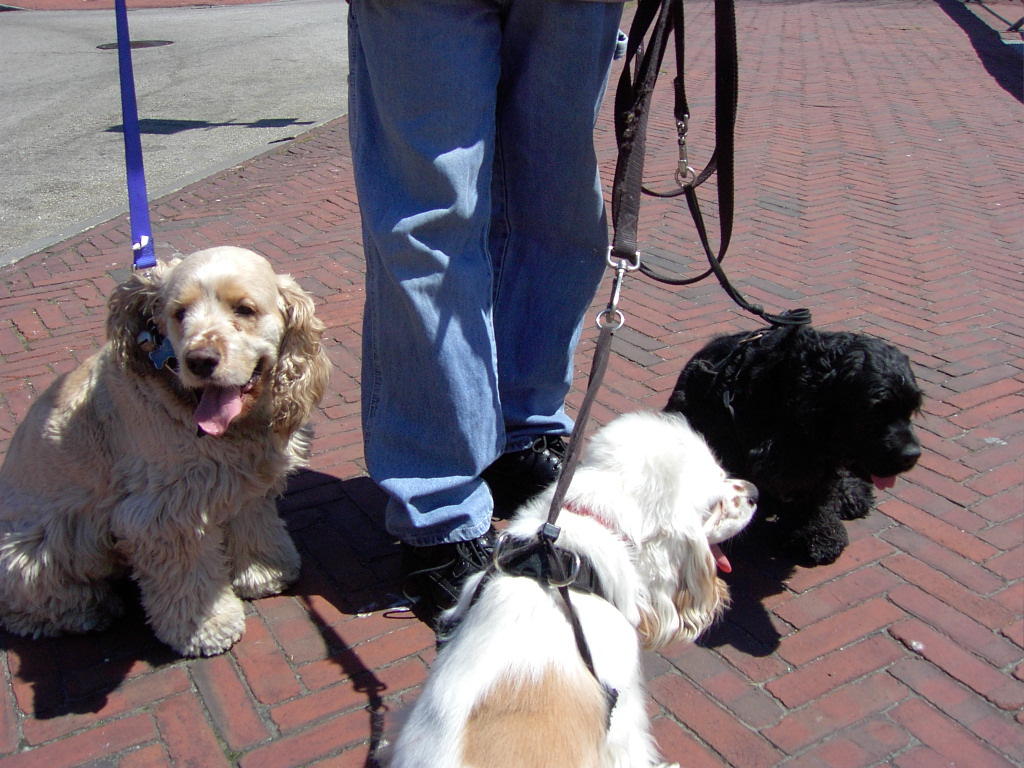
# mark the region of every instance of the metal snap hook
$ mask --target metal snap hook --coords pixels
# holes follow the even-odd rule
[[[607,265],[613,269],[630,272],[635,271],[640,268],[641,262],[641,256],[639,251],[635,251],[627,257],[617,258],[613,256],[614,250],[614,246],[609,246],[606,258]]]

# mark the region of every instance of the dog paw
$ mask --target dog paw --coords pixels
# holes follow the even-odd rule
[[[839,518],[843,520],[852,520],[867,517],[875,503],[875,495],[870,483],[854,475],[842,474],[833,489],[830,502]]]
[[[234,576],[232,586],[236,595],[244,599],[255,599],[275,595],[281,592],[297,580],[299,573],[299,565],[297,561],[294,565],[290,564],[283,567],[277,567],[261,564],[253,564]]]
[[[182,655],[189,656],[212,656],[225,652],[242,637],[245,627],[245,619],[243,605],[234,594],[228,593],[220,597],[215,604],[210,616],[201,621],[192,634],[178,642],[174,642],[161,638]]]
[[[849,543],[845,536],[841,539],[831,538],[812,538],[798,539],[791,542],[791,550],[796,558],[803,564],[810,566],[827,565],[836,561]]]
[[[839,513],[840,519],[848,521],[867,517],[871,511],[869,505],[862,508],[844,508],[840,509]]]
[[[840,519],[848,521],[867,517],[871,511],[874,501],[873,497],[862,498],[852,497],[847,497],[838,504],[837,514]]]

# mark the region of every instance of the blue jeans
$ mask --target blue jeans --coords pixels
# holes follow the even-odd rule
[[[356,186],[361,210],[366,263],[362,385],[364,444],[369,475],[390,495],[385,522],[390,533],[412,545],[427,545],[473,538],[488,530],[493,503],[480,472],[504,452],[524,448],[540,435],[569,433],[573,424],[564,410],[581,323],[604,271],[608,236],[592,131],[605,86],[621,13],[621,4],[564,0],[351,0],[349,20],[349,120]]]

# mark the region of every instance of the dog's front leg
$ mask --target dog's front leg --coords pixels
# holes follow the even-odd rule
[[[230,648],[243,634],[245,621],[243,606],[232,590],[224,554],[223,534],[219,526],[209,521],[211,516],[194,510],[164,509],[136,497],[123,502],[116,514],[118,548],[129,562],[133,577],[140,587],[142,601],[149,623],[157,637],[182,655],[193,656],[218,654]]]
[[[837,512],[835,500],[830,490],[822,497],[815,497],[801,504],[791,504],[792,509],[780,515],[780,520],[791,526],[788,543],[790,550],[802,563],[810,565],[823,565],[832,563],[837,559],[849,543],[848,534]]]
[[[298,578],[300,563],[300,557],[283,522],[278,515],[275,500],[263,497],[245,505],[228,523],[226,549],[231,571],[231,581],[235,591],[241,598],[252,599],[277,594]]]
[[[844,520],[851,520],[866,517],[870,512],[875,500],[871,483],[854,476],[846,472],[841,472],[837,477],[830,502],[840,518]]]

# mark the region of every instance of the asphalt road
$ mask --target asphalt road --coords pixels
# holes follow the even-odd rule
[[[138,10],[128,11],[132,41],[171,41],[167,44],[134,49],[133,56],[146,177],[150,200],[258,154],[344,113],[346,88],[346,12],[343,0],[279,0],[263,4]],[[98,48],[117,41],[113,11],[81,11],[0,11],[0,216],[0,265],[10,263],[127,210],[117,51]]]

